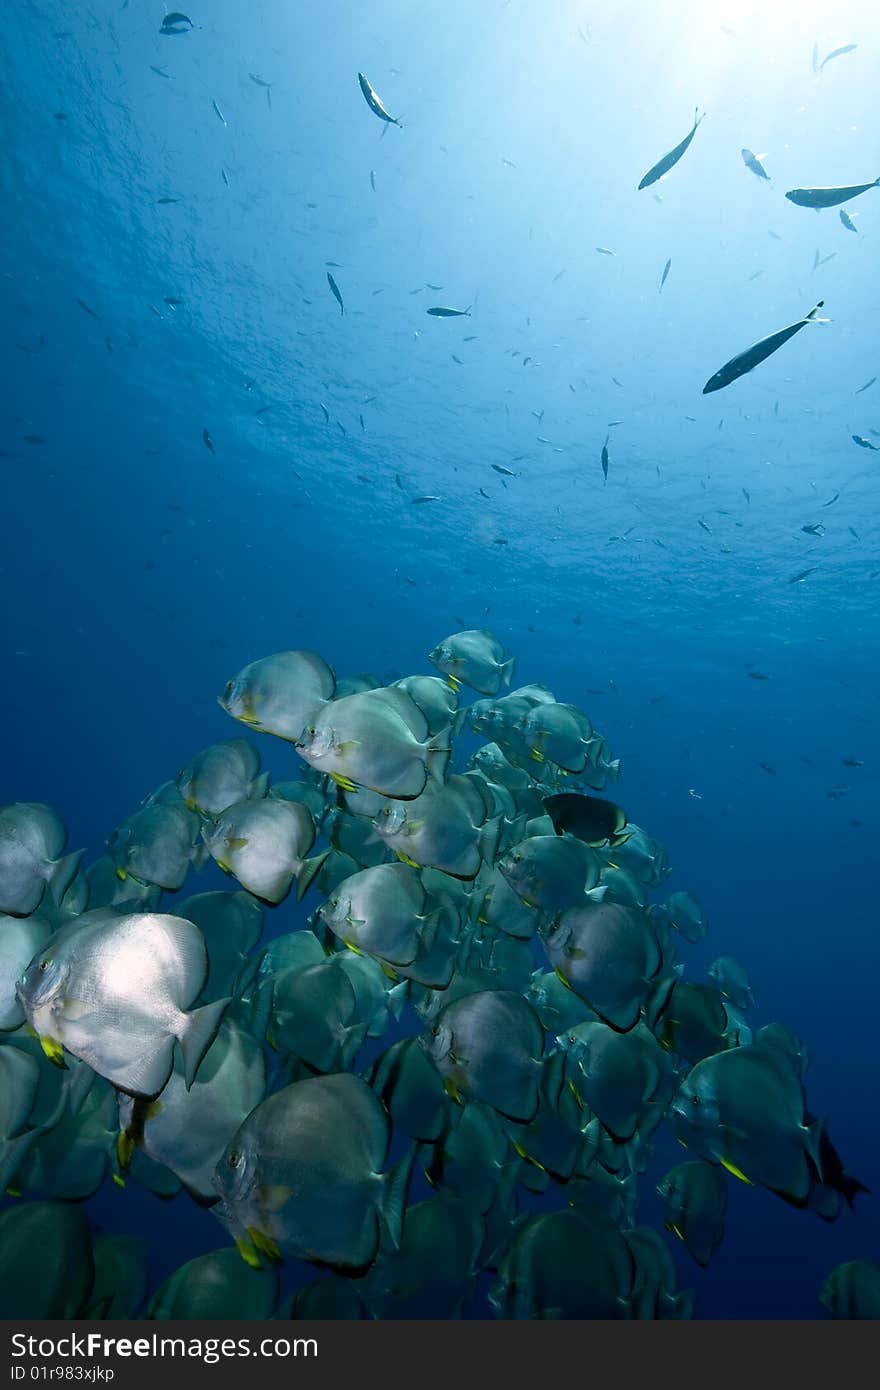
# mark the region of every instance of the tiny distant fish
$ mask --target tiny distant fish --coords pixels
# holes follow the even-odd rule
[[[263,79],[259,76],[250,72],[249,75],[250,79],[257,85],[266,89],[270,89],[273,84]]]
[[[607,436],[601,452],[601,465],[604,481],[607,482],[609,464],[608,443],[611,436]]]
[[[401,479],[399,474],[395,474],[395,480],[396,484],[400,490],[405,490],[404,485]]]
[[[364,432],[366,428],[364,420],[363,414],[359,414],[359,421],[362,429]]]
[[[442,291],[444,287],[440,285],[428,283],[425,287],[429,289],[436,292]]]
[[[480,487],[479,489],[480,495],[482,495],[485,499],[490,500],[490,495],[486,492],[484,488]]]
[[[616,377],[612,376],[611,379],[614,384],[620,388],[624,390],[623,385]]]
[[[880,186],[880,178],[858,185],[835,187],[823,187],[791,190],[785,193],[786,198],[797,205],[817,209],[832,207],[856,197],[872,188]]]
[[[25,434],[22,438],[24,442],[36,446],[45,446],[49,442],[47,438],[39,434]]]
[[[112,342],[109,336],[105,336],[105,346],[107,350],[108,354],[112,355],[113,351],[113,347]]]
[[[790,577],[788,581],[789,584],[801,583],[802,582],[815,571],[816,567],[810,567]]]
[[[230,187],[230,181],[227,173],[224,167],[221,165],[221,177],[226,187]]]
[[[814,74],[818,75],[819,69],[819,53],[818,44],[815,43],[812,54],[812,69]]]
[[[454,354],[450,354],[452,359],[456,364],[464,366],[463,360],[458,357]]]
[[[204,427],[202,436],[204,444],[213,456],[216,452],[214,444],[208,429]]]
[[[840,495],[839,490],[825,503],[821,505],[824,507],[828,507],[834,504],[838,500]]]
[[[376,189],[376,179],[374,170],[370,170],[370,181],[372,189],[375,193]]]
[[[374,114],[387,124],[392,124],[402,128],[400,121],[392,116],[387,110],[364,74],[359,71],[358,79],[361,90],[367,104]]]
[[[617,254],[612,250],[599,246],[595,248],[598,253],[610,256],[614,256]]]
[[[340,306],[341,314],[344,314],[344,306],[342,296],[338,286],[330,271],[326,271],[326,275],[329,286],[334,297]]]
[[[855,394],[859,394],[867,390],[878,380],[876,376],[870,379],[862,386],[856,390]]]
[[[824,535],[825,529],[821,523],[812,523],[803,526],[800,528],[802,532],[815,536],[820,537]]]
[[[624,423],[622,420],[614,420],[606,423],[608,428],[620,426]]]
[[[548,438],[543,436],[537,436],[536,438],[537,442],[540,442],[544,444],[551,444],[552,441]]]
[[[845,785],[831,788],[826,791],[826,795],[828,798],[836,800],[842,798],[849,791],[849,787]]]
[[[225,127],[228,123],[225,118],[216,101],[217,100],[212,99],[212,106],[216,114]]]
[[[502,465],[496,464],[492,464],[491,466],[495,471],[504,476],[511,477],[516,477],[517,475],[510,469]]]
[[[427,495],[411,498],[412,504],[416,505],[434,502],[441,500],[441,498],[437,495]]]
[[[842,56],[855,50],[858,45],[854,43],[849,43],[838,47],[831,51],[823,60],[819,67],[818,71],[821,72],[827,64],[837,57]]]
[[[324,403],[320,403],[320,407],[324,415],[325,423],[330,424],[330,414],[328,409]]]
[[[769,675],[758,670],[749,670],[747,674],[749,678],[760,681],[766,681],[770,679]]]
[[[768,235],[773,239],[778,240],[782,240],[782,237],[773,230],[768,230]]]
[[[750,499],[751,500],[749,491],[744,487],[741,490],[746,499],[747,503],[751,504],[750,503]]]
[[[471,306],[463,310],[446,307],[436,306],[427,309],[426,313],[430,316],[445,318],[447,317],[466,316],[471,316]]]
[[[666,262],[662,273],[659,285],[658,292],[661,292],[666,282],[672,262],[670,257]]]
[[[153,72],[162,77],[166,79],[170,79],[171,75],[166,72],[162,69],[154,65],[150,64],[150,68]]]
[[[93,318],[97,319],[100,317],[98,313],[91,308],[86,302],[81,299],[77,299],[78,306],[88,315]]]
[[[700,115],[698,109],[695,109],[694,125],[686,137],[668,153],[659,160],[643,177],[638,186],[639,191],[658,181],[680,160],[692,142],[697,129],[705,114]]]
[[[851,535],[858,541],[860,541],[860,537],[853,526],[849,526],[848,529]]]
[[[462,339],[463,343],[468,343],[476,340],[478,335],[470,335]]]
[[[169,297],[163,297],[163,301],[174,311],[182,302],[181,298]]]
[[[778,349],[805,326],[809,323],[828,321],[815,318],[819,309],[824,306],[824,301],[820,301],[803,319],[761,340],[756,344],[731,359],[709,379],[703,389],[704,394],[722,389],[752,370]]]
[[[711,529],[706,522],[701,519],[698,519],[698,523],[707,533],[712,534]]]
[[[552,283],[558,282],[566,273],[566,269],[561,269],[553,278]]]
[[[763,274],[763,270],[758,270],[748,277],[749,282],[753,282]]]
[[[839,217],[841,222],[844,227],[854,233],[858,234],[858,229],[853,218],[844,208],[839,209]]]
[[[852,768],[864,766],[864,761],[849,757],[842,760],[843,765]]]
[[[165,196],[156,200],[156,205],[170,205],[179,203],[182,200],[178,197]]]
[[[512,168],[516,168],[517,166],[514,162],[504,157],[501,157],[501,162],[508,166]]]
[[[869,440],[862,436],[854,434],[851,437],[854,443],[856,443],[859,447],[875,451],[880,451],[880,446],[875,445]]]
[[[776,770],[769,764],[764,762],[760,762],[759,767],[767,773],[771,775],[776,775]]]
[[[826,263],[835,257],[838,253],[833,252],[821,258],[818,262],[818,267]]]
[[[742,148],[741,155],[745,166],[759,178],[769,181],[770,177],[767,173],[762,162],[766,157],[766,154],[755,154],[747,148]]]

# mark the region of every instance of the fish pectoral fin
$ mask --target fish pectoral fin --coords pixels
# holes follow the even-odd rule
[[[128,1170],[135,1150],[135,1142],[131,1134],[126,1130],[120,1132],[117,1138],[116,1150],[117,1158],[120,1168],[123,1172]]]
[[[257,1199],[261,1208],[273,1212],[277,1212],[288,1202],[292,1195],[292,1189],[285,1185],[261,1185],[257,1191]]]
[[[67,1069],[67,1065],[63,1058],[63,1047],[61,1043],[50,1037],[41,1035],[39,1040],[42,1049],[47,1058],[56,1066],[63,1069]]]
[[[93,1006],[85,1001],[69,998],[64,1001],[62,1010],[63,1016],[66,1021],[77,1022],[87,1017],[94,1012]]]
[[[273,1263],[279,1264],[283,1261],[280,1250],[274,1239],[257,1228],[252,1226],[247,1228],[247,1232],[257,1250],[263,1253]]]
[[[249,842],[247,837],[227,837],[225,843],[227,850],[233,852],[237,852],[245,848]]]
[[[748,1185],[754,1185],[752,1182],[739,1168],[723,1156],[720,1160],[722,1166],[736,1178]]]

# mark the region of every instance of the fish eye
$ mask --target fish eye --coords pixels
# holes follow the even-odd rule
[[[236,1150],[229,1150],[227,1161],[230,1167],[234,1168],[238,1166],[241,1156],[240,1152]]]
[[[701,1104],[699,1095],[695,1093],[691,1098],[691,1102],[694,1107],[698,1107]]]
[[[39,965],[39,970],[44,973],[48,967],[50,963],[48,959],[43,959]]]
[[[229,680],[226,684],[224,691],[224,697],[227,698],[231,695],[233,687],[233,681]]]
[[[568,1040],[569,1044],[575,1044],[577,1040],[575,1035],[571,1032],[568,1036]]]

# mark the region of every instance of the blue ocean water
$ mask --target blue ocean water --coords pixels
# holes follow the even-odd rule
[[[215,702],[226,681],[251,659],[289,647],[316,649],[343,675],[369,670],[383,681],[428,668],[426,652],[459,627],[489,627],[516,658],[516,682],[540,681],[585,709],[623,763],[617,798],[668,850],[675,882],[701,899],[711,933],[686,953],[689,978],[722,953],[741,959],[757,988],[756,1022],[783,1020],[810,1044],[809,1099],[854,1174],[880,1192],[880,1128],[875,1100],[877,938],[872,866],[878,795],[878,469],[853,434],[880,445],[880,389],[877,338],[879,191],[846,205],[859,231],[785,200],[786,188],[866,182],[880,174],[872,117],[880,57],[880,18],[868,0],[765,5],[718,0],[379,3],[191,5],[192,32],[161,35],[162,4],[19,0],[0,11],[2,41],[3,579],[4,748],[0,801],[48,801],[94,858],[114,827],[198,749],[239,732]],[[760,1189],[731,1183],[726,1241],[705,1273],[673,1250],[700,1317],[823,1317],[818,1292],[832,1266],[880,1250],[876,1196],[829,1226]],[[185,1259],[224,1242],[210,1213],[107,1183],[89,1207],[102,1230],[136,1232],[149,1243],[152,1286]],[[734,353],[805,314],[821,298],[827,317],[722,394],[702,396],[703,382]],[[640,176],[689,131],[695,106],[708,112],[684,158],[661,183],[637,193]],[[403,128],[383,129],[357,87],[363,70]],[[296,776],[294,754],[264,738],[260,750],[274,777]],[[290,930],[307,912],[287,902],[270,914],[268,934]],[[743,167],[741,147],[766,154],[767,183]],[[639,1220],[656,1225],[660,1207],[646,1181]],[[812,60],[849,41],[859,46],[814,73]],[[432,303],[472,309],[469,318],[429,318]],[[185,892],[226,884],[208,869]],[[329,268],[344,296],[343,315],[326,282]]]

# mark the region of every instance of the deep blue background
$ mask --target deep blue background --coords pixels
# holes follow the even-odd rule
[[[854,394],[879,369],[877,329],[880,190],[848,205],[863,234],[784,200],[790,186],[862,182],[880,174],[874,129],[880,22],[869,0],[804,4],[488,2],[195,4],[192,34],[161,37],[162,5],[19,0],[0,11],[2,53],[2,591],[3,749],[0,800],[48,800],[96,856],[113,827],[199,747],[236,733],[214,696],[244,662],[285,647],[315,647],[343,674],[370,669],[383,679],[427,668],[425,653],[459,626],[490,626],[517,658],[517,681],[540,680],[586,709],[624,763],[619,795],[632,817],[666,844],[676,878],[703,901],[712,933],[687,959],[694,976],[719,953],[741,958],[757,986],[757,1022],[780,1018],[806,1037],[814,1057],[807,1092],[854,1173],[880,1192],[876,1071],[877,915],[879,464],[850,440],[880,427],[880,385]],[[763,1192],[732,1184],[727,1240],[707,1273],[679,1258],[702,1317],[821,1317],[817,1291],[836,1262],[880,1251],[876,1197],[830,1228]],[[130,1187],[99,1199],[104,1229],[137,1230],[149,1240],[154,1279],[219,1238],[214,1219],[179,1200],[167,1209]],[[804,314],[822,296],[832,324],[806,329],[758,371],[717,396],[701,396],[703,381],[737,350]],[[687,132],[697,103],[709,112],[685,158],[662,184],[637,194],[640,175]],[[361,68],[405,128],[383,131],[357,89]],[[849,41],[860,46],[814,76],[810,56]],[[768,185],[743,168],[740,146],[767,153]],[[474,305],[472,318],[432,320],[428,304]],[[292,754],[267,744],[272,773],[293,775]],[[346,301],[342,317],[325,281],[328,261]],[[285,903],[269,929],[288,930],[297,910]],[[658,1207],[646,1183],[640,1218],[654,1222]],[[598,456],[607,434],[612,464],[604,486]]]

